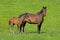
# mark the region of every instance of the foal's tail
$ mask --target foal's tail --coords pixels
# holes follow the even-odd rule
[[[10,20],[9,22],[9,26],[11,24]]]

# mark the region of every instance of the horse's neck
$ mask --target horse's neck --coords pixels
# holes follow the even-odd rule
[[[41,14],[41,12],[39,12],[35,15],[40,16]]]
[[[41,17],[44,18],[43,12],[39,14],[36,14],[37,17]]]

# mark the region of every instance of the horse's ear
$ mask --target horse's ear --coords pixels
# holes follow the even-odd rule
[[[47,8],[47,6],[44,7]]]
[[[45,10],[47,8],[45,5]]]
[[[43,7],[44,9],[44,6]]]

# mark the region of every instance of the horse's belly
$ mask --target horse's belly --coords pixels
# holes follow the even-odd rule
[[[32,19],[33,18],[29,19],[28,20],[27,22],[31,24],[37,24],[39,22],[38,19],[34,18]]]

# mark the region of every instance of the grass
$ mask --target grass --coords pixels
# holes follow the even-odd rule
[[[0,0],[0,40],[60,40],[60,0]],[[26,24],[25,31],[25,33],[23,34],[18,34],[17,31],[17,27],[15,24],[14,29],[16,33],[15,35],[12,35],[9,30],[9,27],[8,22],[10,18],[14,16],[17,17],[25,12],[27,12],[35,14],[36,13],[40,10],[42,10],[40,9],[44,6],[47,6],[47,14],[45,18],[44,22],[41,29],[41,34],[37,34],[37,27],[36,26],[38,25],[32,24]]]

